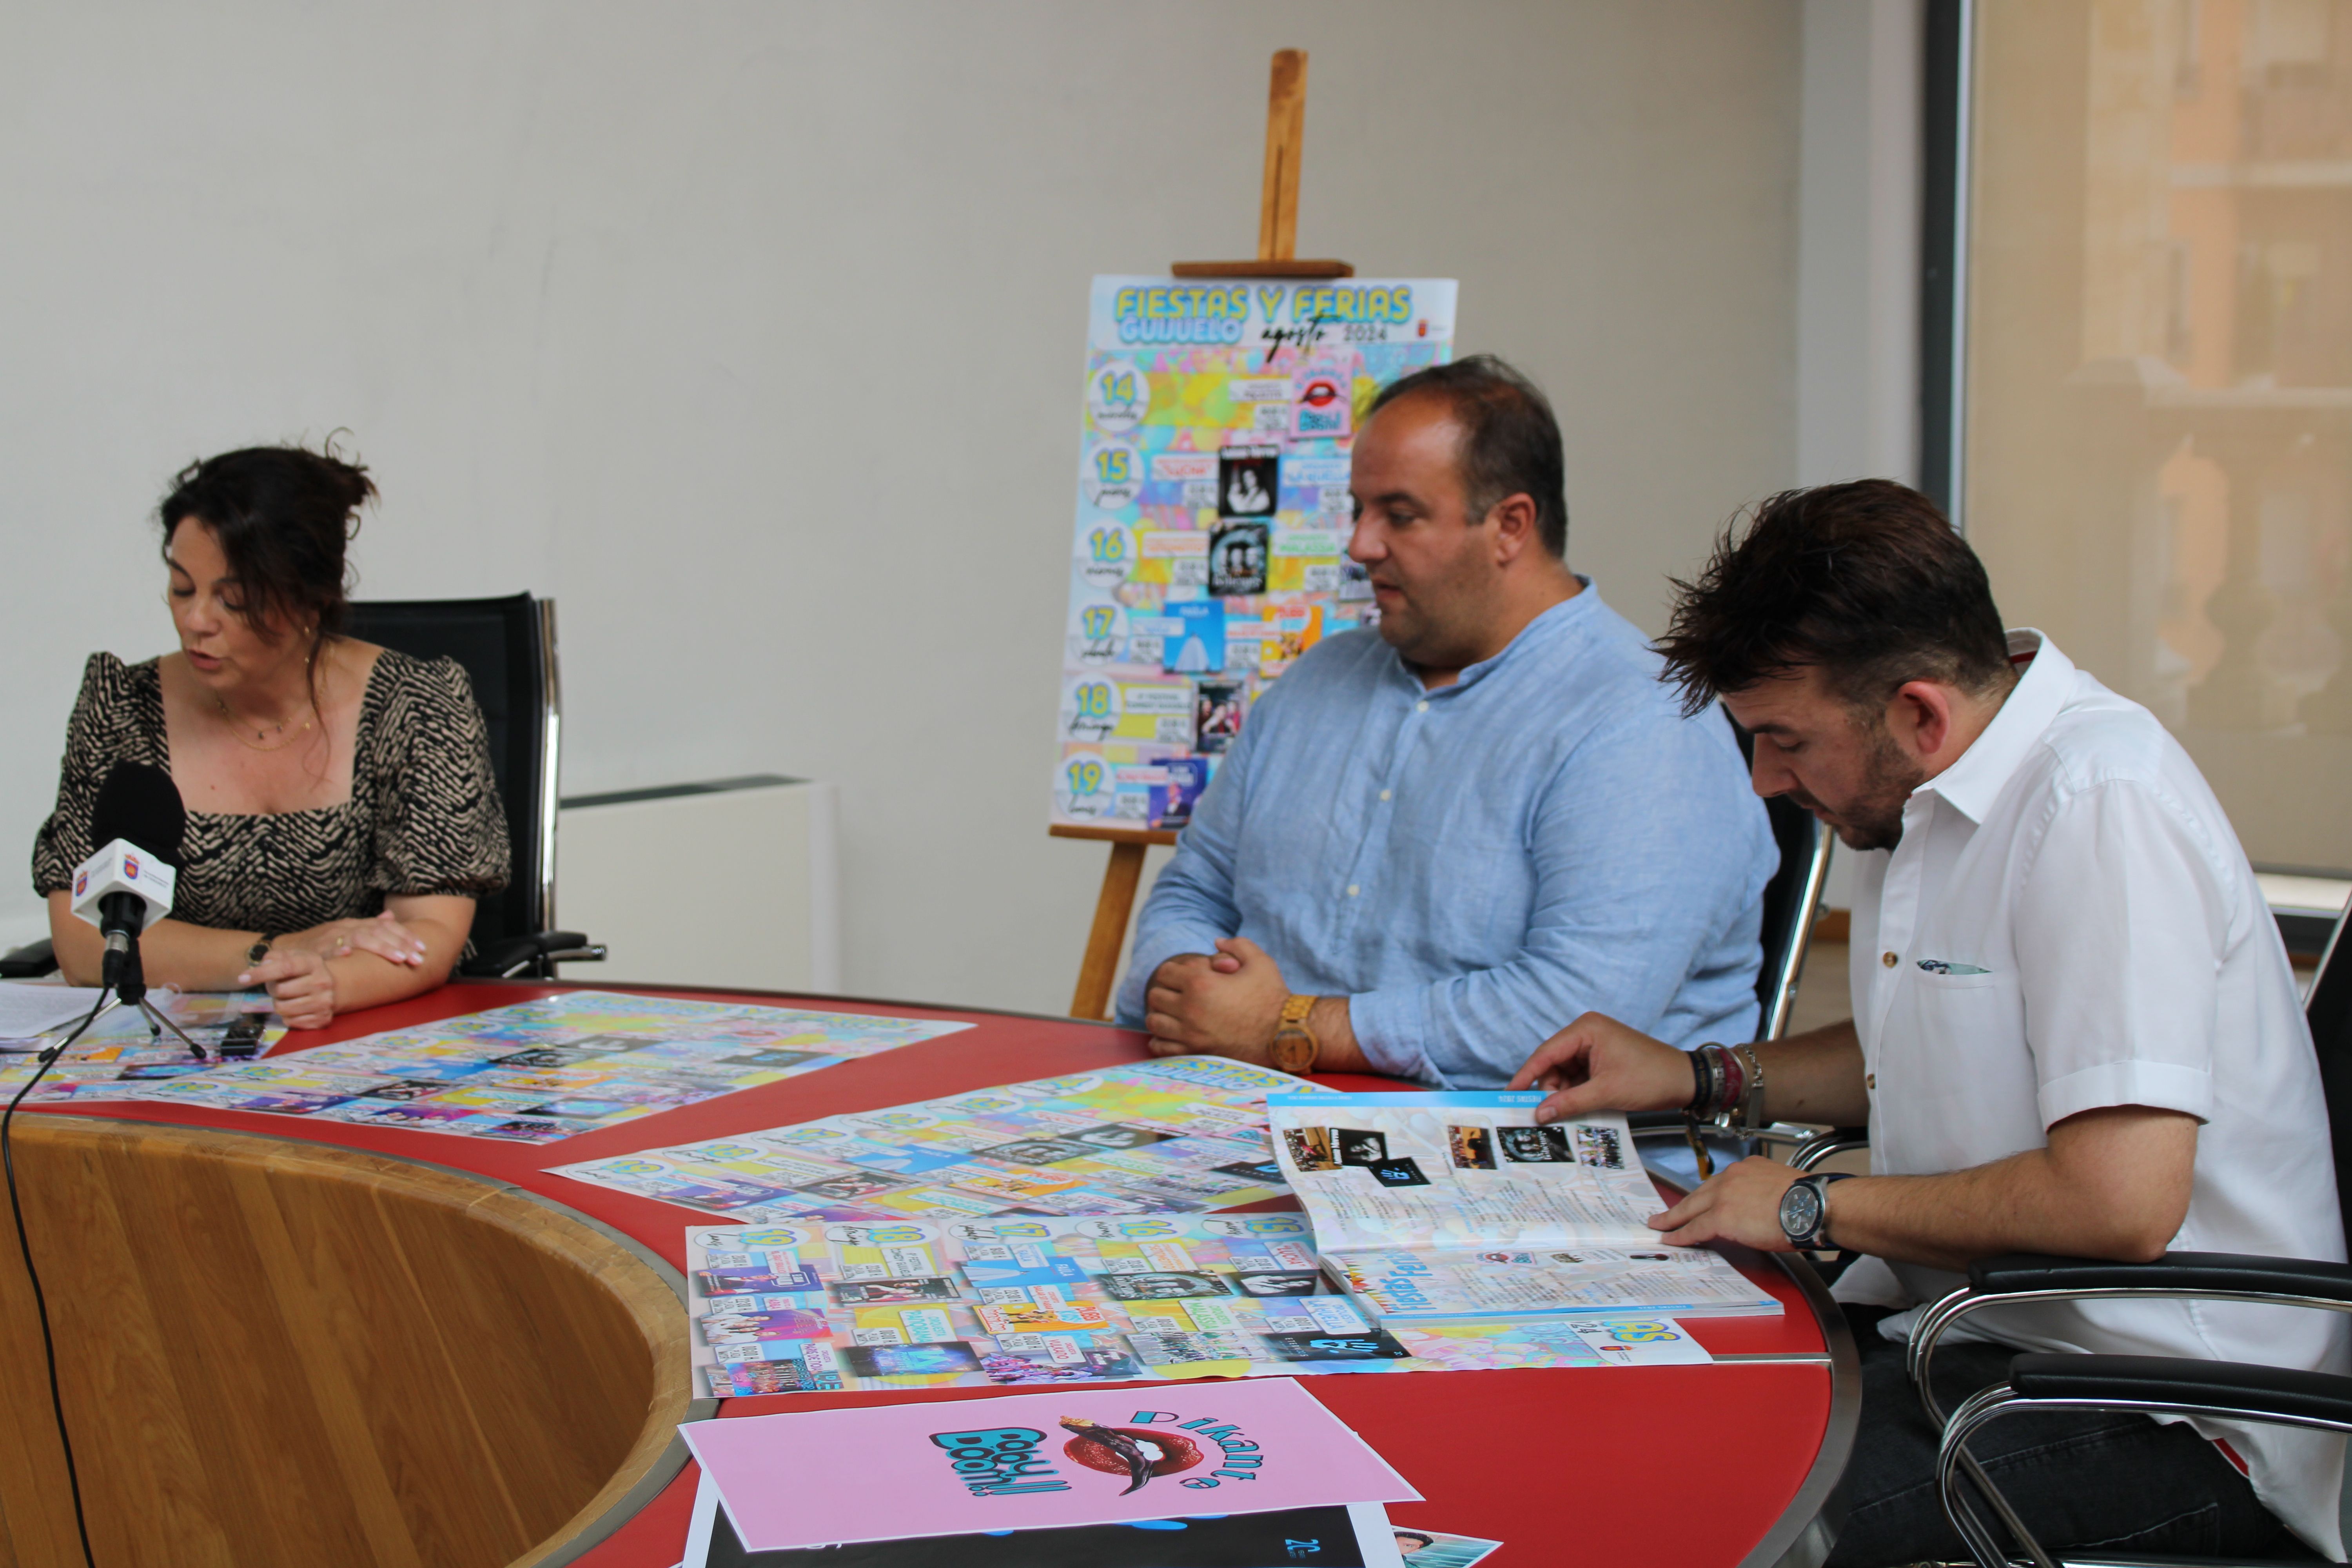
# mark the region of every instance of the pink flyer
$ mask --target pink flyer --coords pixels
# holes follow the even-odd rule
[[[889,1405],[699,1422],[680,1428],[751,1551],[773,1551],[859,1542],[1420,1499],[1421,1495],[1293,1378],[1175,1384],[1158,1388],[1084,1388],[972,1401]]]

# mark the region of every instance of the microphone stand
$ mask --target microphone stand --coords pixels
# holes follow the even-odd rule
[[[114,988],[116,997],[121,1002],[133,1006],[146,1017],[157,1038],[167,1029],[182,1042],[197,1060],[209,1059],[205,1047],[191,1037],[165,1013],[148,1001],[139,946],[134,937],[127,950],[121,978]]]

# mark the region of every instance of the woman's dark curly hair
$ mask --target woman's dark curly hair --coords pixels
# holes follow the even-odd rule
[[[255,630],[270,638],[307,629],[312,654],[341,629],[348,613],[348,545],[359,527],[358,509],[377,492],[363,466],[335,455],[331,438],[320,452],[298,446],[248,447],[202,459],[179,471],[159,510],[166,558],[178,524],[193,517],[213,531],[238,588],[236,614]]]

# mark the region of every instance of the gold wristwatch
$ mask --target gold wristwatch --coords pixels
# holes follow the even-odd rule
[[[1319,1043],[1307,1022],[1317,997],[1293,994],[1286,1000],[1271,1046],[1271,1064],[1279,1070],[1296,1075],[1313,1071],[1319,1054]]]

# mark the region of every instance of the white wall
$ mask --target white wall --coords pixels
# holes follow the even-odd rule
[[[1804,0],[1797,303],[1797,483],[1811,485],[1874,476],[1916,483],[1919,446],[1918,396],[1924,5],[1921,0]],[[1832,860],[1824,900],[1833,908],[1852,908],[1852,860],[1842,848]]]
[[[1537,0],[1445,7],[1379,0],[1164,5],[415,0],[377,5],[110,3],[16,7],[0,61],[0,510],[11,678],[0,693],[0,845],[26,846],[47,803],[79,662],[90,648],[159,652],[169,637],[148,514],[177,464],[224,447],[351,429],[386,492],[359,546],[366,595],[552,594],[562,601],[569,793],[772,770],[840,783],[846,984],[851,991],[1059,1011],[1066,1003],[1104,851],[1045,837],[1087,276],[1252,250],[1269,51],[1312,51],[1300,248],[1391,274],[1459,277],[1464,345],[1514,356],[1555,394],[1569,437],[1574,561],[1645,626],[1726,513],[1796,477],[1795,289],[1801,16],[1794,0]],[[39,929],[18,879],[0,937]]]

